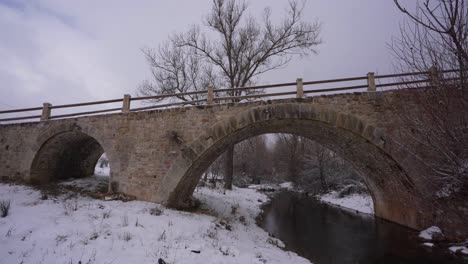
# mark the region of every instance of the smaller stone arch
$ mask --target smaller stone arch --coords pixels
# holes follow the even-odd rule
[[[82,131],[80,127],[75,124],[64,127],[60,126],[53,129],[49,129],[38,138],[38,149],[36,152],[30,168],[29,182],[37,184],[42,184],[61,179],[72,178],[80,178],[92,175],[94,174],[94,169],[99,158],[104,152],[104,148],[97,139]]]

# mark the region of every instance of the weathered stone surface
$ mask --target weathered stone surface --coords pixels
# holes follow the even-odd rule
[[[334,151],[350,162],[366,182],[371,191],[377,216],[411,227],[419,229],[435,224],[452,228],[465,223],[462,218],[448,223],[434,218],[432,202],[427,199],[434,191],[424,176],[427,171],[408,151],[417,152],[418,148],[412,149],[413,140],[399,137],[398,130],[401,124],[392,108],[392,100],[398,100],[397,91],[373,93],[359,93],[332,95],[307,98],[264,101],[162,110],[113,114],[0,126],[0,176],[42,182],[68,176],[80,177],[88,175],[101,153],[106,151],[111,165],[110,191],[123,192],[141,199],[181,207],[188,203],[200,176],[217,157],[222,154],[227,146],[253,136],[265,133],[294,133],[310,138]]]

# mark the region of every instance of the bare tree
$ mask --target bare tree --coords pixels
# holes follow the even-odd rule
[[[204,20],[203,27],[198,25],[192,27],[188,32],[174,35],[170,39],[170,46],[161,48],[157,54],[146,49],[145,53],[152,68],[155,83],[146,82],[140,89],[141,94],[160,94],[169,91],[181,92],[197,90],[205,84],[226,88],[244,87],[253,84],[260,74],[286,66],[295,55],[302,56],[317,53],[316,48],[321,42],[319,37],[320,29],[320,24],[316,22],[312,23],[303,21],[303,10],[305,2],[301,4],[295,1],[289,1],[284,19],[279,24],[274,24],[271,19],[271,10],[266,7],[259,23],[254,16],[246,14],[247,6],[245,2],[232,0],[213,0],[211,10]],[[231,189],[232,184],[234,145],[230,145],[226,152],[225,176],[226,188]],[[228,96],[237,97],[246,92],[241,90],[227,92]],[[180,97],[181,100],[188,100],[193,98]],[[231,101],[241,101],[234,97]]]
[[[276,164],[279,166],[279,170],[286,174],[287,179],[295,184],[299,184],[302,176],[303,169],[304,163],[304,142],[306,139],[302,137],[297,135],[287,134],[278,134],[275,149],[276,156],[277,160]]]
[[[390,46],[397,59],[397,70],[426,71],[431,67],[430,82],[429,86],[413,89],[412,98],[416,104],[411,109],[404,103],[396,105],[405,124],[402,130],[406,137],[413,138],[415,143],[420,144],[426,150],[424,154],[411,153],[433,172],[427,176],[440,191],[434,192],[437,197],[462,197],[468,185],[468,97],[467,76],[468,54],[468,4],[463,0],[432,0],[418,1],[415,8],[410,11],[397,0],[393,0],[400,11],[407,15],[409,21],[401,26],[401,33],[399,38],[394,39]],[[460,69],[455,73],[442,75],[440,72],[449,69]]]
[[[407,15],[409,22],[401,25],[400,30],[401,34],[399,39],[394,39],[391,47],[399,60],[398,65],[400,70],[408,69],[413,70],[425,71],[431,67],[435,66],[439,69],[460,69],[459,73],[461,86],[465,87],[463,82],[466,78],[468,62],[468,5],[465,0],[430,0],[418,1],[412,13],[397,0],[393,0],[400,11]]]
[[[186,93],[206,90],[208,86],[214,86],[219,84],[211,66],[203,62],[193,49],[182,48],[177,46],[172,42],[166,42],[157,49],[147,48],[142,49],[143,52],[150,66],[153,79],[152,81],[146,80],[138,87],[138,94],[142,96],[149,96],[171,94],[175,94],[177,99],[181,101],[187,102],[187,104],[202,104],[206,98],[206,93],[194,94],[184,94]],[[164,100],[164,98],[150,100],[150,104]]]
[[[204,175],[203,181],[206,183],[210,183],[214,187],[216,187],[216,185],[222,174],[222,169],[224,162],[224,156],[220,156],[213,162],[207,170]]]
[[[328,189],[327,179],[326,175],[329,169],[329,165],[331,158],[331,151],[325,148],[319,144],[308,139],[305,143],[305,152],[303,156],[304,163],[312,163],[310,167],[318,169],[320,184],[323,191]]]
[[[448,51],[456,56],[456,58],[464,64],[468,61],[468,34],[467,30],[468,24],[468,9],[465,0],[437,0],[433,1],[429,0],[422,1],[421,5],[419,0],[414,12],[410,12],[400,4],[398,0],[394,0],[395,3],[399,10],[408,16],[415,25],[423,28],[423,34],[429,39],[435,41],[435,45],[443,46],[448,49]]]
[[[245,140],[237,144],[235,150],[235,160],[234,165],[235,177],[234,182],[237,184],[244,185],[248,183],[252,183],[259,184],[264,177],[272,178],[272,157],[273,153],[267,146],[267,137],[264,135],[260,135]]]
[[[331,188],[340,189],[346,186],[352,186],[356,189],[360,189],[365,186],[352,167],[335,153],[316,142],[302,136],[287,134],[278,134],[277,139],[274,145],[273,157],[275,160],[273,167],[287,179],[305,190],[313,192],[323,192],[327,191]]]
[[[210,37],[206,32],[202,32],[198,26],[194,26],[189,32],[177,35],[174,40],[179,47],[187,47],[197,50],[200,56],[208,63],[217,68],[217,74],[224,79],[224,84],[230,88],[243,87],[253,82],[255,77],[263,73],[285,66],[291,59],[293,55],[305,55],[316,52],[315,48],[320,42],[319,37],[320,27],[318,23],[301,22],[304,6],[290,0],[287,15],[279,25],[274,25],[271,19],[271,12],[268,8],[264,11],[262,23],[258,23],[254,17],[245,14],[247,6],[244,2],[229,0],[214,0],[211,11],[205,20],[205,25],[211,32]],[[245,90],[228,92],[232,96],[240,96]]]

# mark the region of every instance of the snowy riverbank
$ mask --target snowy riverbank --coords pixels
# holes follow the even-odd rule
[[[373,201],[371,196],[366,194],[351,194],[343,197],[339,197],[339,192],[333,191],[316,197],[320,200],[320,201],[339,206],[353,210],[363,213],[370,214],[374,215],[374,210]]]
[[[128,202],[99,200],[86,197],[67,198],[67,194],[42,200],[40,192],[25,186],[0,184],[0,200],[11,200],[11,208],[8,216],[0,220],[0,263],[94,263],[157,263],[159,257],[170,263],[310,263],[292,252],[283,251],[279,246],[283,243],[271,237],[255,224],[255,218],[260,211],[259,206],[269,198],[253,189],[242,189],[236,188],[232,191],[213,190],[198,187],[194,195],[203,203],[202,211],[208,214],[182,212],[163,208],[159,204],[137,201]]]
[[[337,191],[331,191],[324,194],[314,196],[319,200],[329,204],[336,205],[363,213],[374,215],[374,207],[372,198],[369,194],[359,193],[353,193],[340,197],[341,192]],[[272,192],[285,190],[300,193],[305,193],[302,189],[295,187],[292,182],[286,182],[279,184],[267,184],[251,185],[247,188],[257,190],[265,192]]]

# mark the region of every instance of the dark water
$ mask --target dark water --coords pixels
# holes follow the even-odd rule
[[[326,264],[335,263],[339,264],[352,263],[365,264],[369,263],[402,264],[468,263],[467,258],[463,259],[447,252],[446,248],[434,249],[420,245],[421,241],[417,241],[417,232],[407,228],[363,214],[358,214],[354,212],[321,203],[313,199],[287,192],[283,192],[275,196],[270,204],[265,206],[263,218],[260,224],[266,231],[285,242],[288,250],[293,251],[317,264]]]

